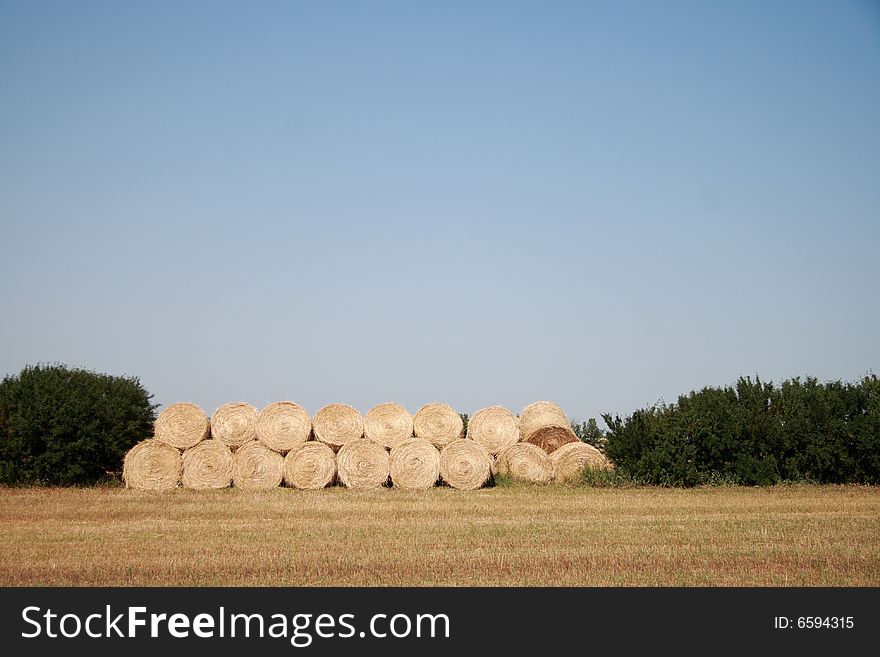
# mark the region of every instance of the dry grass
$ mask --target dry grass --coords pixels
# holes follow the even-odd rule
[[[428,491],[330,489],[319,491],[276,490],[257,492],[235,490],[152,493],[118,489],[0,489],[1,552],[0,585],[772,585],[880,586],[880,488],[798,486],[757,489],[726,487],[683,490],[512,486],[468,492],[439,487]]]

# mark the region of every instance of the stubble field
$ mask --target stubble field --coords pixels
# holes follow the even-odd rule
[[[218,585],[222,586],[395,585],[404,586],[517,585],[659,585],[880,586],[880,487],[789,486],[768,488],[628,489],[511,486],[466,492],[440,487],[421,493],[385,489],[361,492],[335,488],[314,492],[280,489],[259,493],[240,491],[145,493],[116,488],[70,489],[0,489],[0,520],[2,524],[0,585]]]

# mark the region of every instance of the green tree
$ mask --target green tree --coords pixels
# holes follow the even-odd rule
[[[874,374],[854,384],[837,381],[822,383],[813,378],[787,380],[778,386],[747,377],[739,379],[734,386],[707,388],[681,396],[675,404],[662,404],[643,409],[622,420],[619,416],[603,415],[607,426],[605,452],[620,470],[643,481],[664,485],[692,485],[720,481],[752,485],[772,484],[781,480],[829,483],[880,483],[880,383]]]
[[[602,449],[606,440],[605,433],[598,425],[595,418],[591,418],[585,422],[573,422],[571,425],[573,431],[581,441],[598,448]]]
[[[113,376],[59,365],[26,367],[18,376],[6,376],[0,384],[0,483],[11,484],[71,485],[91,484],[119,471],[124,454],[138,441],[151,435],[156,409],[149,394],[137,378]]]

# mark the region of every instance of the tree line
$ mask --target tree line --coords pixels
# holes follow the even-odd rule
[[[746,377],[729,386],[704,388],[679,397],[674,404],[659,403],[625,416],[602,414],[608,429],[602,431],[595,419],[571,424],[578,438],[603,450],[615,466],[615,480],[665,486],[691,486],[716,483],[759,485],[793,482],[880,484],[880,379],[873,373],[856,382],[820,382],[813,377],[789,379],[778,385]],[[152,396],[136,377],[119,377],[58,365],[27,366],[20,374],[6,376],[0,384],[0,485],[90,485],[105,480],[117,480],[124,454],[137,442],[151,435],[157,406],[151,402]]]

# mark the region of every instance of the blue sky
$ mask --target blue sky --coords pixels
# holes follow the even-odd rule
[[[517,409],[535,399],[555,399],[577,419],[634,409],[706,385],[720,385],[752,373],[774,380],[801,375],[852,380],[880,366],[880,9],[875,2],[76,2],[10,2],[0,1],[0,276],[0,373],[17,373],[26,363],[59,362],[107,372],[138,375],[160,404],[189,399],[211,411],[224,401],[295,399],[310,411],[337,400],[362,409],[391,398],[413,410],[438,399],[468,413],[494,403]]]

